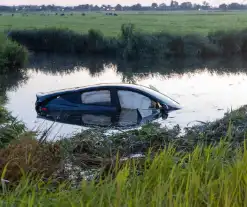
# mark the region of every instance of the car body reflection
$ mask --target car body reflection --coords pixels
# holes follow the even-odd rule
[[[113,113],[94,112],[88,113],[90,112],[74,111],[58,111],[50,112],[45,116],[37,116],[39,118],[60,123],[75,125],[79,126],[92,127],[96,127],[119,128],[131,128],[138,127],[142,125],[150,123],[160,118],[165,119],[167,118],[167,114],[162,113],[160,109],[147,109],[143,110],[137,109],[124,109],[119,112]]]

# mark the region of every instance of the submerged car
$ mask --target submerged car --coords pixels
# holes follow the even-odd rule
[[[40,93],[36,95],[37,101],[36,99],[35,107],[36,111],[39,116],[48,116],[52,113],[63,112],[67,112],[71,114],[73,111],[77,113],[78,111],[83,113],[108,115],[111,113],[115,114],[127,109],[129,110],[133,110],[137,109],[143,111],[153,109],[159,109],[163,113],[167,114],[172,111],[181,109],[181,105],[167,96],[153,89],[143,86],[132,84],[100,84],[97,85],[67,89],[45,93]]]

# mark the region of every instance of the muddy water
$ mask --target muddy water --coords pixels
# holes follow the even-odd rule
[[[91,68],[80,66],[72,66],[64,71],[59,72],[59,68],[54,71],[45,70],[38,67],[28,69],[26,74],[27,80],[15,88],[9,89],[7,93],[8,99],[7,107],[15,116],[24,121],[29,129],[43,129],[48,127],[53,123],[37,118],[34,108],[36,93],[71,87],[83,86],[100,83],[119,83],[123,82],[134,83],[146,86],[153,85],[160,91],[176,100],[183,106],[182,110],[171,113],[167,120],[158,120],[164,125],[172,126],[178,124],[182,127],[197,123],[194,121],[212,121],[223,116],[227,110],[238,108],[242,105],[247,104],[247,97],[246,93],[247,85],[247,75],[242,69],[241,71],[227,72],[209,69],[206,67],[181,72],[171,71],[168,73],[150,70],[144,73],[140,72],[134,73],[132,69],[124,72],[119,70],[117,65],[111,64],[103,64],[100,70]],[[65,124],[55,124],[53,134],[65,135],[69,133],[73,133],[84,128]]]

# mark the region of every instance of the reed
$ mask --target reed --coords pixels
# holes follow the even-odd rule
[[[154,58],[165,59],[185,57],[196,57],[200,58],[219,57],[227,57],[237,55],[245,55],[247,51],[247,30],[221,31],[209,32],[207,36],[195,33],[187,34],[173,34],[164,31],[153,33],[146,33],[138,31],[133,24],[123,24],[117,37],[111,37],[105,36],[98,30],[91,29],[86,33],[77,33],[71,30],[58,28],[31,29],[25,30],[13,30],[10,34],[11,39],[16,41],[31,50],[36,52],[59,53],[85,54],[90,55],[98,54],[99,55],[110,55],[110,56],[123,58],[129,60],[133,59]]]

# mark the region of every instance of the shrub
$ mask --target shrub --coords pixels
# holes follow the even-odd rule
[[[216,43],[223,54],[229,56],[227,55],[232,55],[236,54],[241,53],[241,38],[239,38],[239,36],[238,32],[234,31],[216,31],[218,32],[210,33],[209,32],[209,36],[210,40]]]
[[[21,135],[26,132],[26,130],[25,125],[14,117],[2,106],[0,106],[0,148],[6,147],[10,142],[14,140],[19,139]]]
[[[105,46],[104,37],[102,33],[100,31],[91,29],[88,31],[87,48],[89,53],[101,53],[105,50]]]
[[[15,70],[20,68],[24,67],[27,62],[28,58],[28,53],[27,49],[23,46],[22,46],[15,42],[4,38],[3,34],[1,38],[0,36],[0,72],[4,72],[15,69]]]
[[[62,53],[65,52],[73,52],[73,49],[74,45],[70,43],[73,42],[73,38],[77,35],[73,32],[66,29],[52,28],[45,28],[47,29],[39,30],[32,30],[16,31],[12,31],[10,35],[12,39],[13,39],[21,44],[25,45],[28,49],[39,52],[43,51],[50,52]]]
[[[2,106],[0,106],[0,125],[3,124],[12,120],[12,117],[8,111]],[[4,101],[3,99],[0,103],[1,105]]]
[[[40,175],[49,178],[55,173],[56,173],[60,166],[60,160],[61,158],[60,153],[59,146],[54,144],[43,144],[39,143],[37,139],[29,133],[25,134],[27,135],[23,135],[17,141],[13,141],[5,148],[0,150],[0,172],[3,172],[4,168],[6,168],[6,172],[4,178],[12,182],[12,183],[20,180],[22,176],[30,174],[34,176]]]
[[[26,46],[30,49],[38,52],[42,51],[56,53],[66,53],[109,54],[121,57],[125,59],[155,58],[192,57],[203,57],[203,58],[219,56],[226,56],[238,54],[245,54],[247,51],[247,30],[235,31],[226,31],[210,32],[206,37],[198,34],[182,35],[176,35],[165,32],[154,33],[152,34],[141,32],[136,30],[134,24],[122,24],[119,36],[114,38],[110,37],[105,37],[100,31],[92,29],[84,34],[79,34],[67,29],[55,28],[50,28],[31,30],[13,30],[10,35],[12,39]]]

